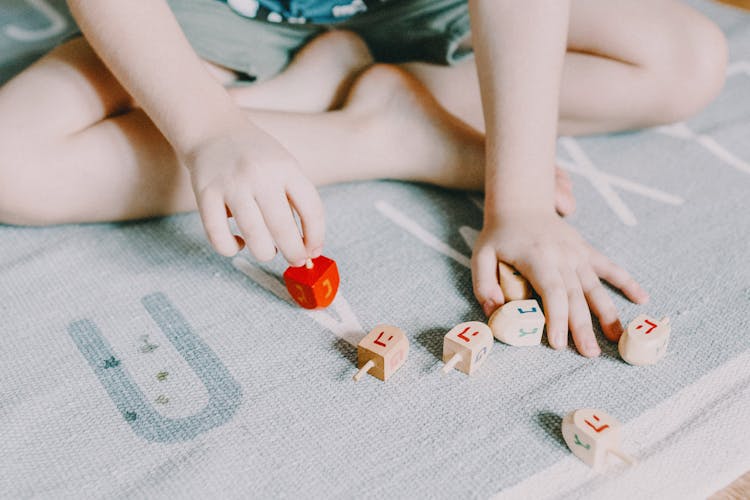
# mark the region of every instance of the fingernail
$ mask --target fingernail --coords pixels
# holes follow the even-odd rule
[[[597,343],[594,339],[585,343],[584,348],[585,351],[588,356],[597,356],[602,353]]]
[[[490,300],[486,301],[485,301],[482,307],[484,312],[487,317],[491,316],[497,306],[497,305],[494,301]]]
[[[612,328],[612,332],[615,336],[619,336],[623,333],[624,329],[621,322],[618,320],[613,324]]]
[[[552,338],[553,348],[559,350],[565,348],[567,344],[567,332],[558,331],[553,334]]]

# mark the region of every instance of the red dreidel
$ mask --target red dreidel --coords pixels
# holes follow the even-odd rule
[[[328,306],[334,301],[339,285],[339,275],[335,261],[322,255],[314,259],[308,259],[304,266],[296,267],[288,267],[283,276],[288,291],[292,297],[301,307],[309,309],[324,308]]]

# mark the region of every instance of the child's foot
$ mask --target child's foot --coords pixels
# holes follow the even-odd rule
[[[389,178],[424,182],[452,188],[482,189],[484,154],[483,136],[444,110],[420,82],[403,70],[393,65],[378,64],[369,68],[355,81],[344,107],[343,111],[351,116],[352,123],[363,125],[371,147],[377,147],[376,158],[380,169],[376,172],[363,172],[365,178]]]
[[[556,166],[555,206],[557,212],[562,216],[567,216],[573,213],[576,207],[576,202],[572,190],[572,183],[567,172]]]
[[[354,84],[345,105],[344,112],[353,114],[354,123],[368,121],[367,134],[371,143],[381,145],[377,153],[381,169],[376,172],[362,172],[362,178],[390,178],[424,182],[450,188],[484,190],[484,136],[445,110],[418,80],[407,72],[395,66],[379,64],[367,69]],[[556,168],[556,209],[562,216],[571,213],[575,207],[570,180],[566,172]]]
[[[272,79],[245,86],[229,88],[230,94],[241,107],[253,109],[310,113],[324,112],[339,107],[343,101],[353,81],[362,70],[373,63],[373,59],[364,41],[356,34],[346,31],[330,31],[314,39],[301,49],[284,71]]]

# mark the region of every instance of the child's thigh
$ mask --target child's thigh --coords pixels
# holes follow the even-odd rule
[[[82,130],[112,114],[131,107],[132,99],[98,57],[84,38],[76,37],[60,45],[5,84],[0,90],[0,125],[5,133],[6,125],[15,130],[24,130],[26,134],[51,138],[65,136]]]
[[[645,66],[656,64],[678,65],[686,62],[703,52],[720,50],[724,42],[720,29],[710,20],[683,2],[671,0],[572,0],[568,45],[570,50],[582,51],[615,58],[628,63]]]

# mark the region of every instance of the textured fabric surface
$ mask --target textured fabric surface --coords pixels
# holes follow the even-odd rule
[[[274,23],[287,22],[300,24],[308,22],[319,23],[327,23],[341,21],[369,10],[377,5],[382,4],[385,0],[301,0],[288,0],[284,1],[274,0],[220,0],[229,4],[235,11],[244,16]]]
[[[309,312],[292,305],[280,280],[284,262],[259,265],[245,255],[227,260],[211,252],[195,214],[137,223],[70,226],[41,229],[0,227],[0,496],[53,498],[173,496],[272,497],[435,497],[564,498],[703,497],[750,469],[750,434],[746,429],[750,405],[750,283],[748,197],[750,182],[750,17],[728,8],[698,3],[728,33],[732,65],[725,90],[708,109],[684,124],[629,134],[560,141],[559,162],[572,172],[579,209],[571,222],[597,246],[636,275],[652,294],[647,308],[614,298],[626,322],[642,312],[673,320],[668,356],[653,367],[631,367],[620,360],[615,346],[603,341],[603,356],[594,360],[545,347],[517,348],[498,344],[475,376],[439,375],[442,335],[458,322],[483,318],[472,297],[468,257],[482,217],[478,195],[391,182],[368,182],[322,189],[328,220],[326,254],[337,260],[342,278],[339,298],[329,310]],[[4,80],[74,28],[60,2],[0,0],[0,80]],[[568,453],[558,428],[564,414],[579,407],[601,408],[625,423],[623,448],[641,463],[598,475]],[[370,377],[354,385],[355,343],[378,322],[396,324],[406,331],[412,346],[405,366],[387,384]]]
[[[250,79],[261,81],[275,76],[285,68],[298,50],[310,40],[332,27],[325,24],[267,22],[256,16],[243,17],[232,11],[226,3],[215,0],[168,0],[173,13],[194,50],[205,59],[247,75]],[[472,51],[461,44],[470,33],[468,8],[465,0],[398,0],[337,24],[335,28],[354,32],[366,42],[375,60],[379,62],[403,62],[420,61],[438,64],[454,64],[472,55]]]

